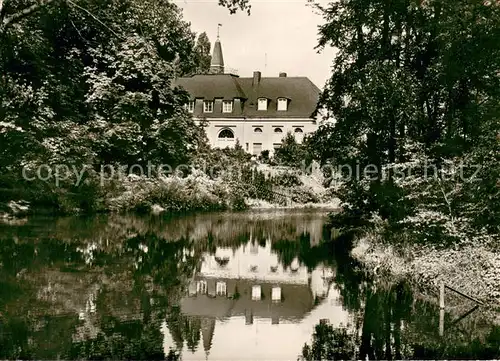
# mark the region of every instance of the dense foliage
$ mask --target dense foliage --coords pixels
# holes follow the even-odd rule
[[[174,77],[206,69],[210,44],[206,34],[200,34],[198,41],[176,5],[166,0],[135,1],[70,0],[64,1],[2,1],[0,11],[0,153],[2,173],[0,188],[7,199],[21,196],[31,201],[44,203],[58,207],[66,199],[77,208],[94,208],[86,200],[94,198],[89,192],[100,192],[96,178],[101,166],[167,164],[173,167],[190,162],[202,139],[202,131],[182,107],[187,102],[187,94],[171,84]],[[58,175],[65,180],[56,186],[55,172],[48,174],[45,182],[26,182],[21,173],[23,168],[31,177],[42,163],[53,169],[57,165],[66,165]],[[73,170],[85,174],[79,187],[74,187],[77,176]]]
[[[320,47],[333,46],[339,50],[333,64],[333,72],[320,99],[336,122],[322,126],[313,139],[316,156],[325,164],[332,164],[344,178],[343,188],[339,193],[345,211],[338,225],[363,226],[378,220],[388,225],[392,231],[404,229],[423,241],[443,240],[448,241],[477,239],[482,233],[499,236],[500,190],[498,182],[500,170],[500,7],[497,2],[479,0],[453,1],[432,0],[428,1],[398,0],[394,1],[347,0],[330,3],[327,7],[320,7],[326,22],[320,29]]]
[[[300,143],[291,132],[288,132],[286,136],[283,139],[280,147],[275,150],[274,160],[277,164],[299,168],[307,168],[310,164],[312,160],[310,155],[308,143],[307,142],[307,137],[304,142]]]

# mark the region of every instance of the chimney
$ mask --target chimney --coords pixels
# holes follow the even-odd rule
[[[253,76],[253,85],[256,85],[260,83],[261,77],[261,72],[259,71],[254,71]]]
[[[283,72],[280,72],[279,75],[279,77],[287,77],[287,73]]]

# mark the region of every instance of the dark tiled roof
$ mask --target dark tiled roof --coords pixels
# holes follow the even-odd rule
[[[219,75],[211,74],[209,75],[195,75],[191,77],[177,79],[175,84],[182,87],[190,94],[192,98],[201,98],[210,99],[221,98],[225,99],[242,98],[246,98],[237,80],[237,77],[227,74],[221,74]]]
[[[238,98],[242,99],[241,112],[235,107],[232,113],[223,113],[216,106],[213,113],[195,113],[195,116],[204,116],[208,118],[221,118],[244,117],[253,118],[257,117],[268,118],[308,118],[314,116],[319,98],[320,90],[306,77],[262,77],[259,83],[255,85],[253,78],[243,78],[230,74],[197,75],[190,77],[177,79],[175,84],[184,88],[193,98],[203,98],[211,101],[217,98],[229,99]],[[260,96],[270,99],[267,111],[257,111],[257,100]],[[277,111],[277,100],[281,96],[289,99],[287,111]]]

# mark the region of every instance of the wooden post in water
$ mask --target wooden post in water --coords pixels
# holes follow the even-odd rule
[[[441,282],[440,289],[440,299],[439,301],[440,305],[440,309],[439,328],[439,335],[442,336],[444,335],[444,325],[445,305],[445,286],[444,282]]]

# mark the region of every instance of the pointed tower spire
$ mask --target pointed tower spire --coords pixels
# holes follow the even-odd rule
[[[223,74],[224,72],[224,62],[222,53],[222,49],[219,37],[219,30],[222,25],[223,24],[218,24],[217,31],[217,38],[214,45],[213,53],[211,61],[211,67],[210,69],[211,73],[216,74]]]

